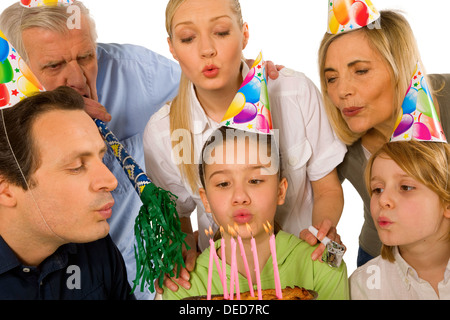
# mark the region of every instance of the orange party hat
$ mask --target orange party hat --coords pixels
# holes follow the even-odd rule
[[[29,8],[43,6],[56,6],[71,5],[73,2],[73,0],[20,0],[21,6]]]
[[[328,0],[328,33],[332,34],[336,34],[350,31],[361,28],[366,26],[371,27],[373,23],[379,19],[380,15],[377,9],[372,4],[371,0]]]

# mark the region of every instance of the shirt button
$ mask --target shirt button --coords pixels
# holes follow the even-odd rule
[[[289,158],[289,165],[293,167],[293,166],[297,165],[299,160],[298,159],[296,156],[292,156],[290,157]]]
[[[25,267],[24,269],[23,267],[23,272],[28,273],[30,272],[30,268]]]

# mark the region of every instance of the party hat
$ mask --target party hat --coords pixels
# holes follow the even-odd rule
[[[371,0],[362,0],[358,1],[354,0],[328,0],[328,33],[332,34],[336,34],[350,31],[361,28],[366,26],[370,27],[373,22],[377,21],[381,17],[378,11],[372,4]]]
[[[43,6],[56,6],[71,5],[73,2],[73,0],[20,0],[21,5],[28,8]]]
[[[431,96],[430,91],[423,73],[420,68],[420,64],[418,63],[402,105],[402,111],[397,120],[391,141],[408,141],[413,140],[420,141],[447,142],[437,113]]]
[[[262,53],[260,53],[246,77],[222,120],[221,125],[246,131],[250,131],[258,133],[273,134],[272,120],[268,95],[267,84],[265,73],[265,62],[262,58]]]
[[[41,91],[44,89],[40,83],[31,71],[23,59],[19,55],[6,38],[2,31],[0,29],[0,109],[12,107],[18,102],[36,92]]]

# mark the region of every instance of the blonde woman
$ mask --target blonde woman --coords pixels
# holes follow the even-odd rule
[[[184,231],[192,234],[190,218],[192,212],[197,209],[199,236],[198,244],[201,251],[209,244],[203,231],[210,226],[216,227],[211,215],[206,214],[198,192],[199,185],[198,164],[203,144],[218,127],[249,69],[242,60],[242,51],[246,47],[249,37],[248,25],[243,22],[239,0],[170,0],[166,12],[166,25],[170,50],[175,59],[179,62],[182,72],[179,94],[171,103],[165,106],[150,119],[144,134],[144,145],[146,165],[152,180],[158,185],[173,192],[178,198],[177,207]],[[274,128],[280,129],[279,134],[282,173],[288,180],[290,187],[286,196],[286,203],[277,210],[276,220],[284,230],[296,236],[313,222],[317,227],[330,216],[340,216],[343,206],[343,195],[335,167],[342,161],[346,151],[345,145],[334,135],[323,108],[320,93],[310,80],[301,73],[284,68],[276,80],[269,80],[268,88]],[[186,259],[187,271],[192,271],[195,264],[196,252],[196,243],[192,241],[192,247]],[[177,283],[188,289],[189,274],[184,269]],[[165,283],[170,290],[178,290],[176,283]],[[329,225],[336,226],[337,220],[326,220]],[[321,255],[319,250],[313,258]]]
[[[391,11],[381,11],[380,27],[366,27],[353,31],[337,35],[325,34],[319,50],[319,62],[322,92],[326,111],[334,130],[342,141],[347,144],[349,150],[343,163],[337,168],[341,178],[348,179],[359,193],[364,203],[364,214],[365,220],[359,240],[360,244],[358,259],[358,267],[380,253],[381,243],[370,215],[370,197],[364,185],[363,173],[368,158],[390,138],[412,75],[420,58],[419,51],[410,25],[402,15]],[[446,135],[450,133],[450,107],[448,101],[439,100],[441,94],[447,92],[450,86],[442,81],[431,81],[435,89],[439,89],[434,100]]]

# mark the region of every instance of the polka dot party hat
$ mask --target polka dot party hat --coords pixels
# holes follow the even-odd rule
[[[260,53],[246,77],[221,122],[221,125],[245,131],[249,131],[257,133],[269,134],[273,134],[272,120],[269,101],[265,68],[265,62],[262,57],[262,53]]]
[[[18,102],[36,92],[45,90],[31,71],[23,59],[19,55],[6,38],[2,31],[0,29],[0,109],[12,107]]]
[[[396,123],[394,131],[391,137],[391,142],[398,141],[408,141],[413,140],[420,141],[443,142],[447,142],[445,135],[443,130],[425,77],[418,62],[402,105],[402,111],[399,115]]]

